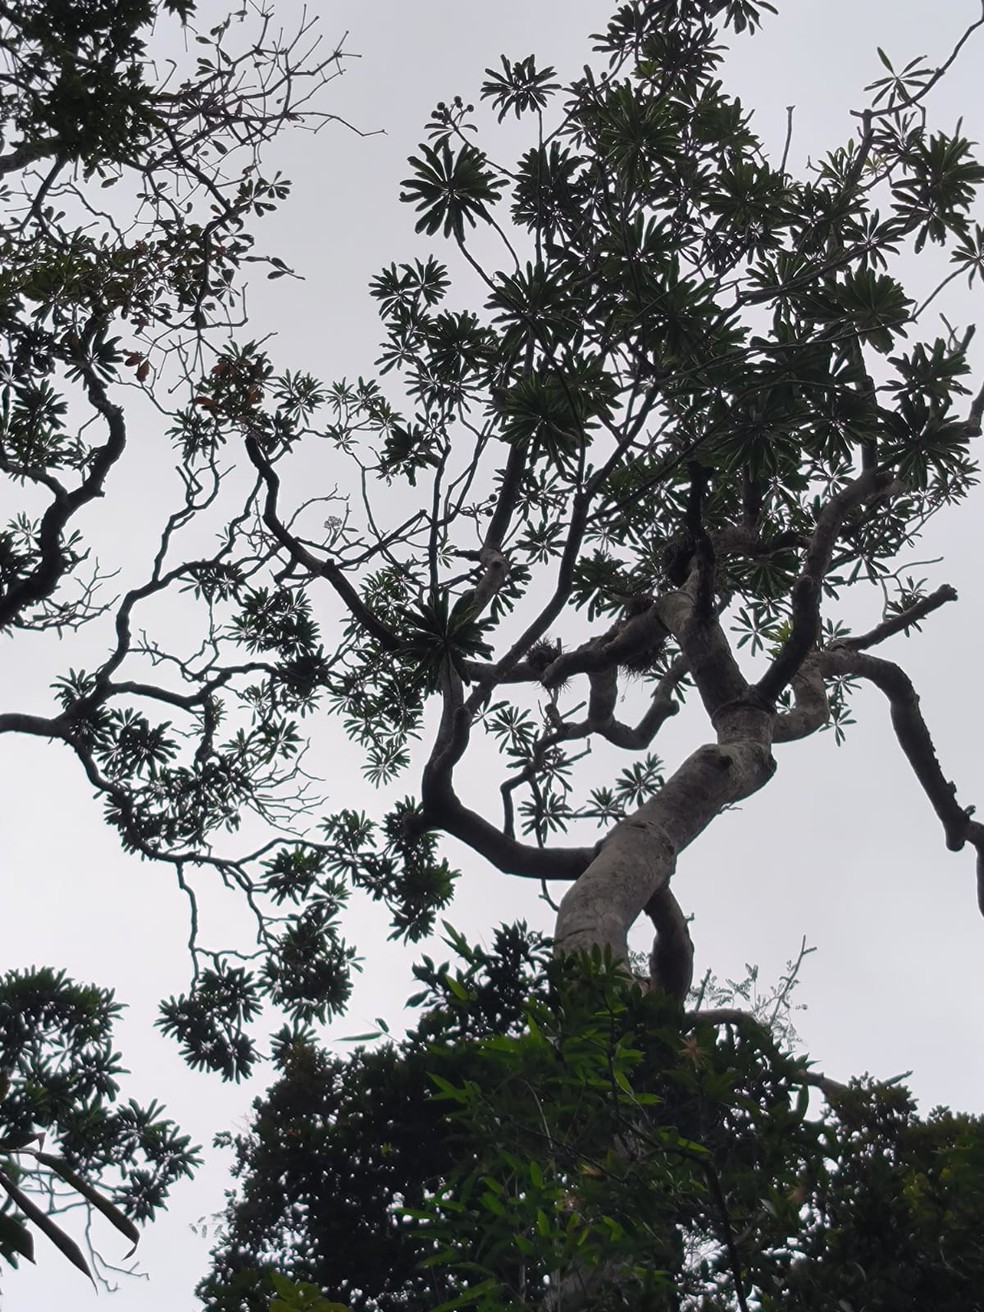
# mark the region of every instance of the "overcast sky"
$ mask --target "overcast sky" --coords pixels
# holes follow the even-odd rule
[[[984,1067],[978,999],[984,992],[984,923],[976,912],[972,855],[947,853],[939,825],[898,750],[880,694],[857,698],[857,724],[840,750],[829,733],[777,749],[780,771],[766,789],[717,822],[682,858],[673,888],[694,921],[698,968],[738,977],[752,961],[772,980],[805,937],[818,950],[807,963],[799,997],[810,1007],[797,1021],[804,1043],[822,1070],[838,1079],[867,1070],[883,1078],[908,1070],[925,1110],[938,1103],[984,1112]],[[379,332],[365,284],[383,264],[421,254],[410,209],[397,203],[398,185],[433,104],[456,94],[474,100],[486,65],[533,53],[568,77],[578,72],[588,53],[587,33],[605,23],[609,5],[579,0],[362,0],[325,5],[321,21],[328,43],[348,30],[348,48],[362,56],[326,94],[326,107],[376,135],[361,139],[336,124],[315,137],[298,134],[283,151],[283,167],[296,186],[288,208],[271,222],[263,245],[288,257],[307,276],[304,284],[264,283],[252,297],[253,337],[277,331],[279,361],[329,379],[371,373]],[[170,1114],[205,1144],[218,1129],[239,1125],[264,1076],[249,1091],[190,1073],[152,1027],[158,999],[187,987],[185,906],[169,872],[123,857],[74,761],[52,745],[0,737],[2,848],[5,900],[0,929],[3,968],[46,963],[115,989],[130,1010],[118,1036],[132,1072],[125,1095],[166,1100]],[[899,65],[919,53],[938,61],[979,12],[978,0],[865,0],[798,0],[729,59],[728,82],[756,112],[755,126],[778,159],[786,130],[786,105],[796,105],[790,167],[847,139],[863,85],[881,74],[874,47],[881,44]],[[947,558],[912,573],[958,586],[961,600],[932,617],[922,635],[882,650],[913,676],[945,770],[963,803],[984,806],[979,649],[984,587],[979,575],[984,522],[978,494],[960,512],[935,524],[917,559]],[[126,1282],[114,1305],[132,1312],[189,1312],[208,1247],[188,1226],[220,1207],[226,1182],[216,1153],[195,1183],[176,1191],[171,1213],[146,1232],[140,1255],[148,1280]],[[399,1027],[410,954],[387,944],[384,919],[362,905],[349,929],[368,961],[349,1015],[327,1032],[330,1040],[371,1028],[376,1015]],[[533,887],[488,870],[461,852],[451,853],[467,872],[449,919],[472,937],[522,914],[549,931],[552,918]],[[71,1305],[79,1312],[96,1306],[94,1293],[39,1236],[37,1269],[2,1277],[6,1312]],[[69,639],[46,654],[17,638],[0,647],[0,681],[7,703],[47,713],[41,670],[80,664]],[[972,139],[982,132],[979,78],[984,42],[978,39],[930,103],[933,123],[948,130],[964,114]],[[697,715],[670,722],[656,747],[671,766],[707,735]],[[105,501],[117,550],[126,543],[142,486],[136,482],[129,512],[113,511],[122,482],[142,472],[132,461]],[[350,782],[355,772],[327,759],[311,764],[327,777],[334,805],[369,804]],[[963,288],[945,302],[948,315],[966,323],[981,313]],[[877,623],[880,601],[873,591],[857,624]],[[107,1233],[106,1256],[123,1248]]]

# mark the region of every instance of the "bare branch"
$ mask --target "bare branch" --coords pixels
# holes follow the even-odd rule
[[[837,647],[855,651],[865,650],[900,632],[907,632],[912,627],[945,604],[958,599],[957,591],[949,584],[943,585],[930,595],[920,600],[904,610],[884,621],[866,634],[840,639],[836,642]]]
[[[984,888],[981,881],[984,870],[984,825],[972,820],[973,808],[962,808],[956,800],[956,786],[944,777],[931,736],[920,709],[919,698],[909,677],[898,665],[880,658],[847,649],[839,644],[819,656],[820,669],[827,674],[844,674],[867,679],[882,691],[890,701],[892,723],[900,745],[918,780],[943,826],[947,849],[959,852],[968,841],[976,848],[978,860],[978,903],[984,902]]]

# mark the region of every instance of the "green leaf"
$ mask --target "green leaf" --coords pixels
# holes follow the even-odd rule
[[[330,1301],[323,1296],[317,1286],[303,1282],[293,1282],[277,1272],[270,1272],[269,1276],[276,1292],[269,1305],[269,1312],[350,1312],[346,1305]]]
[[[403,181],[401,199],[422,212],[415,231],[434,235],[443,228],[444,237],[453,237],[460,242],[464,239],[464,220],[474,227],[477,217],[488,218],[488,206],[498,200],[504,185],[488,166],[485,156],[471,145],[464,144],[455,156],[448,143],[444,140],[436,150],[422,144],[420,157],[410,157],[409,162],[415,169],[415,175]]]
[[[499,1282],[492,1277],[470,1288],[454,1298],[438,1305],[430,1312],[451,1312],[455,1309],[469,1305],[483,1298],[486,1294],[498,1289]]]
[[[623,1091],[629,1095],[633,1095],[633,1088],[628,1078],[623,1070],[619,1067],[615,1067],[612,1073],[616,1082]]]
[[[7,1254],[19,1254],[29,1261],[34,1262],[34,1246],[33,1237],[24,1223],[8,1213],[0,1211],[0,1252]]]
[[[95,1288],[95,1281],[79,1246],[40,1208],[21,1190],[14,1184],[4,1172],[0,1172],[0,1187],[6,1192],[17,1207],[59,1250],[69,1262],[89,1278]]]

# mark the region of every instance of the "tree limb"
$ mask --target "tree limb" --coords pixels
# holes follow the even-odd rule
[[[846,637],[837,641],[837,647],[855,651],[861,651],[871,647],[900,632],[904,632],[945,604],[958,599],[957,591],[949,584],[945,584],[932,593],[901,612],[887,619],[866,634]]]
[[[972,820],[973,808],[962,808],[956,800],[956,786],[945,778],[930,734],[920,709],[919,698],[909,677],[898,665],[883,659],[848,649],[839,644],[820,655],[820,667],[824,673],[865,678],[881,690],[889,700],[892,723],[900,745],[943,827],[947,849],[959,852],[968,841],[976,848],[977,856],[978,902],[984,915],[984,825]]]
[[[365,604],[342,570],[331,561],[318,559],[285,526],[278,516],[279,477],[261,450],[254,436],[246,435],[245,448],[250,459],[261,476],[266,490],[262,518],[269,530],[294,561],[314,576],[323,577],[329,582],[359,625],[387,651],[397,651],[402,645],[399,639]]]
[[[800,667],[808,652],[816,646],[820,630],[819,608],[824,578],[830,566],[833,549],[845,518],[857,506],[886,492],[894,482],[894,474],[885,471],[867,470],[830,498],[819,517],[806,552],[802,571],[793,588],[792,605],[792,628],[774,660],[756,687],[757,694],[768,702],[774,702]]]

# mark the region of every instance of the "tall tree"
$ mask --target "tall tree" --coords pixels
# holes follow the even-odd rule
[[[481,90],[498,115],[532,119],[535,142],[510,171],[475,145],[471,109],[459,100],[438,106],[404,189],[423,234],[448,240],[486,301],[484,310],[446,308],[451,274],[435,257],[386,269],[372,285],[387,331],[381,370],[403,376],[404,414],[374,381],[330,386],[276,367],[255,343],[217,347],[209,365],[201,333],[225,304],[252,246],[243,223],[279,199],[284,187],[228,162],[232,144],[251,153],[294,110],[277,97],[296,86],[293,45],[270,56],[275,82],[244,86],[244,65],[223,50],[200,64],[210,95],[184,85],[136,118],[149,231],[98,240],[35,205],[37,233],[21,251],[10,335],[31,366],[10,385],[9,439],[8,474],[51,492],[37,528],[9,532],[8,626],[78,623],[92,611],[87,590],[66,601],[66,584],[83,562],[70,520],[95,495],[124,447],[125,416],[106,388],[122,367],[148,382],[153,362],[140,348],[121,358],[107,336],[115,315],[183,361],[187,405],[170,416],[183,474],[184,502],[167,523],[150,576],[117,604],[111,653],[94,671],[65,677],[56,715],[5,714],[0,727],[61,739],[77,754],[129,848],[188,869],[211,863],[253,900],[264,963],[253,973],[216,956],[165,1018],[193,1059],[237,1075],[252,1059],[240,1027],[265,991],[302,1021],[343,1004],[351,958],[336,922],[348,879],[389,903],[396,933],[419,938],[451,896],[454,872],[437,851],[437,834],[450,833],[500,870],[563,887],[557,941],[569,948],[606,944],[624,956],[628,926],[644,911],[657,927],[653,975],[679,995],[690,977],[690,939],[669,882],[684,849],[719,813],[763,786],[774,772],[773,746],[844,724],[851,687],[870,680],[891,702],[897,734],[955,849],[982,836],[942,773],[905,672],[869,651],[954,598],[947,586],[925,596],[900,576],[901,553],[937,509],[961,501],[974,476],[967,446],[981,424],[982,393],[963,409],[970,331],[920,341],[923,315],[893,273],[902,254],[942,247],[972,283],[980,273],[982,240],[968,213],[983,174],[964,136],[934,132],[922,119],[941,70],[885,68],[851,146],[834,152],[801,181],[766,158],[744,112],[718,82],[717,27],[755,28],[761,5],[626,5],[597,42],[604,70],[588,70],[560,103],[552,70],[505,59]],[[429,703],[441,706],[417,799],[399,803],[380,825],[347,811],[327,819],[321,841],[269,845],[258,863],[215,857],[209,841],[250,807],[269,820],[297,782],[298,717],[327,702],[366,752],[369,779],[386,784],[406,770]],[[134,622],[170,590],[191,588],[201,602],[200,652],[133,636]],[[712,739],[666,776],[650,744],[690,692],[705,707]],[[454,772],[482,737],[507,761],[497,809],[460,800]],[[866,634],[846,634],[834,605],[848,590],[876,580],[887,593],[885,612]],[[308,491],[319,439],[353,460],[363,493]],[[106,432],[101,444],[74,438],[48,374],[61,370]],[[577,765],[599,745],[637,758],[606,785],[579,787]],[[218,461],[238,444],[256,473],[239,513],[230,509]],[[221,546],[203,558],[179,558],[177,541],[212,510]],[[113,182],[128,163],[117,145],[96,142],[83,169]],[[48,199],[65,167],[49,133],[55,165],[36,185]],[[491,263],[482,234],[503,244],[506,268]],[[179,202],[166,175],[175,166],[191,192]],[[56,478],[64,462],[84,472],[72,490]],[[65,249],[81,250],[66,291]]]
[[[255,254],[243,224],[282,198],[283,184],[257,174],[251,153],[293,112],[297,47],[256,43],[238,60],[219,25],[194,79],[146,100],[132,78],[117,123],[133,122],[141,147],[134,156],[91,116],[22,114],[11,170],[25,169],[27,227],[12,222],[6,474],[49,498],[38,522],[8,530],[2,602],[6,627],[72,627],[100,615],[89,584],[66,591],[85,563],[71,521],[102,489],[126,445],[121,373],[144,386],[172,367],[179,408],[167,407],[184,489],[145,577],[112,606],[110,651],[93,671],[66,675],[53,713],[6,712],[0,730],[60,739],[78,758],[130,850],[173,864],[197,914],[192,874],[207,865],[244,894],[257,918],[258,961],[243,963],[193,941],[197,977],[190,995],[166,1003],[162,1022],[192,1062],[238,1078],[255,1057],[245,1026],[270,999],[295,1021],[276,1041],[284,1061],[311,1048],[301,1026],[345,1006],[352,960],[338,917],[353,884],[389,905],[395,934],[418,940],[452,898],[455,873],[438,848],[449,833],[496,869],[560,890],[556,944],[624,961],[630,924],[644,913],[655,927],[647,1001],[604,1005],[650,1010],[685,996],[693,967],[689,929],[670,884],[691,842],[720,814],[770,781],[774,746],[845,728],[852,688],[871,681],[889,700],[896,735],[953,847],[984,848],[984,834],[940,768],[913,686],[901,666],[870,653],[956,598],[947,585],[927,594],[904,578],[904,553],[933,514],[964,499],[975,475],[968,444],[980,431],[984,392],[968,386],[970,330],[925,337],[925,309],[901,285],[901,259],[938,247],[973,285],[984,270],[984,234],[970,210],[984,175],[965,136],[930,127],[931,92],[946,69],[886,64],[852,141],[797,179],[784,159],[769,161],[743,110],[718,81],[721,31],[755,29],[766,4],[748,0],[632,0],[597,39],[598,64],[565,90],[535,59],[501,60],[481,89],[496,114],[531,124],[529,149],[509,168],[478,146],[476,112],[460,99],[438,105],[403,188],[423,235],[449,242],[453,267],[430,257],[388,268],[372,284],[386,330],[381,381],[333,384],[277,368],[259,344],[223,340],[238,268]],[[386,786],[415,768],[414,739],[428,740],[417,791],[377,821],[348,810],[328,817],[317,834],[267,842],[252,854],[218,855],[212,843],[250,808],[265,820],[297,817],[299,719],[325,705],[365,753],[368,778]],[[93,207],[87,185],[138,178],[147,232],[117,221],[95,238],[75,208]],[[706,713],[693,753],[668,771],[650,749],[658,730],[689,699]],[[186,643],[134,635],[136,616],[160,619],[163,599],[187,589],[200,627]],[[103,57],[104,36],[81,58],[70,14],[54,39],[72,95]],[[837,606],[853,587],[876,581],[887,600],[864,633],[850,633]],[[498,751],[505,767],[495,804],[460,797],[465,753],[486,767]],[[351,458],[357,493],[324,486],[324,450]],[[588,751],[635,754],[601,786],[583,767]],[[238,503],[223,461],[242,451],[250,480]],[[219,547],[182,553],[210,521],[219,528]],[[108,336],[117,321],[135,343],[127,355]],[[258,51],[271,77],[242,82]],[[123,59],[141,60],[127,28]],[[651,1024],[631,1011],[625,1035]]]
[[[984,391],[969,382],[971,328],[926,336],[926,309],[901,284],[903,262],[938,248],[972,287],[984,271],[984,232],[971,213],[984,173],[967,138],[930,125],[931,93],[947,68],[884,65],[854,139],[796,178],[783,160],[769,161],[744,112],[717,81],[720,30],[754,28],[765,5],[640,2],[622,5],[596,43],[601,66],[562,90],[551,68],[503,57],[480,92],[499,116],[532,121],[531,145],[513,168],[497,163],[465,101],[439,103],[402,187],[422,233],[452,246],[448,266],[431,257],[388,267],[372,284],[386,332],[380,371],[403,384],[362,380],[328,389],[328,441],[358,464],[361,496],[302,503],[319,463],[308,439],[278,438],[276,407],[243,406],[244,390],[272,366],[263,354],[230,355],[206,395],[217,424],[238,435],[263,484],[257,512],[296,608],[344,625],[320,679],[380,784],[415,770],[414,737],[427,740],[417,797],[397,804],[381,823],[348,811],[326,820],[322,841],[284,847],[271,870],[271,890],[302,905],[344,878],[390,903],[396,933],[421,934],[453,891],[434,836],[449,833],[498,870],[560,887],[555,945],[598,954],[572,986],[560,962],[527,983],[555,990],[527,1011],[501,980],[522,980],[531,958],[506,938],[455,976],[422,970],[445,1002],[404,1045],[338,1062],[298,1033],[276,1050],[284,1075],[238,1144],[243,1190],[204,1293],[210,1308],[261,1307],[263,1270],[276,1265],[359,1307],[630,1304],[654,1308],[873,1307],[962,1306],[975,1288],[981,1253],[969,1233],[981,1125],[943,1112],[921,1123],[902,1090],[824,1086],[831,1103],[821,1122],[807,1118],[808,1073],[741,1016],[672,1010],[691,985],[693,945],[670,879],[685,873],[687,847],[724,810],[764,788],[775,770],[773,747],[849,728],[852,691],[868,681],[886,697],[896,738],[954,850],[977,850],[979,900],[984,832],[943,771],[906,670],[872,650],[910,632],[957,595],[946,583],[930,592],[906,579],[905,554],[935,512],[961,503],[974,482]],[[649,750],[658,730],[690,698],[706,712],[702,746],[670,770]],[[610,975],[640,914],[656,931],[645,992]],[[861,633],[847,629],[845,598],[874,582],[885,599]],[[598,787],[601,752],[637,755]],[[250,616],[252,642],[273,646],[277,629]],[[506,763],[497,796],[487,783],[496,748]]]
[[[126,423],[99,370],[129,369],[149,384],[153,363],[142,349],[99,365],[107,315],[134,315],[137,332],[156,324],[181,371],[168,414],[185,490],[147,577],[117,603],[109,655],[93,670],[64,677],[55,714],[4,714],[0,728],[61,739],[79,758],[129,849],[175,865],[198,925],[193,872],[208,865],[244,894],[256,917],[259,962],[243,965],[195,940],[196,984],[162,1018],[192,1061],[238,1078],[255,1058],[245,1026],[268,997],[302,1024],[345,1006],[354,954],[341,937],[339,916],[350,884],[388,904],[395,934],[417,940],[451,899],[455,872],[439,852],[438,835],[450,833],[497,869],[561,889],[557,941],[567,949],[606,945],[624,957],[629,926],[644,912],[656,927],[651,977],[681,996],[691,975],[691,938],[669,882],[687,846],[716,817],[772,778],[774,746],[847,726],[852,688],[871,681],[889,700],[898,739],[943,825],[948,846],[980,845],[982,832],[944,775],[906,673],[870,649],[910,630],[956,595],[945,585],[928,594],[906,577],[904,553],[931,516],[967,494],[984,395],[968,386],[970,329],[923,341],[926,312],[899,283],[900,261],[939,247],[973,285],[984,247],[970,210],[983,173],[965,136],[934,131],[924,119],[943,69],[884,67],[855,139],[799,178],[766,156],[744,110],[719,83],[717,32],[757,28],[761,4],[625,5],[597,41],[601,63],[561,94],[552,69],[504,58],[481,89],[498,118],[532,122],[532,145],[510,170],[478,147],[473,111],[460,98],[437,106],[403,189],[422,234],[449,242],[469,308],[451,305],[452,271],[433,256],[388,268],[372,283],[386,331],[380,372],[402,382],[398,397],[370,378],[330,385],[277,366],[255,341],[203,340],[202,316],[220,313],[252,248],[242,224],[280,198],[284,185],[227,162],[246,118],[250,152],[293,111],[276,98],[298,78],[278,71],[251,114],[232,56],[203,57],[202,73],[227,99],[175,92],[190,146],[214,161],[187,183],[213,216],[197,224],[164,188],[147,187],[153,250],[138,240],[141,277],[99,286],[96,322],[75,310],[56,349],[109,435],[97,462],[85,442],[75,458],[93,471],[113,462]],[[328,817],[319,832],[238,852],[214,845],[248,813],[294,825],[318,800],[301,798],[301,718],[325,706],[365,754],[368,779],[387,786],[409,770],[416,737],[431,740],[416,792],[377,821],[349,810]],[[87,605],[63,600],[73,545],[67,508],[92,495],[104,473],[54,497],[33,539],[10,536],[17,574],[6,591],[18,623],[65,623]],[[667,774],[651,743],[688,696],[705,709],[704,744]],[[497,803],[459,797],[462,759],[505,759]],[[199,603],[187,642],[152,635],[164,598],[184,589]],[[873,582],[885,600],[866,633],[848,633],[836,603]],[[322,486],[324,449],[351,462],[359,492]],[[239,503],[222,461],[238,449],[252,474]],[[208,554],[180,555],[211,523],[220,545]],[[182,158],[168,148],[139,156],[146,173]],[[69,431],[58,414],[42,424],[49,447]],[[206,136],[196,113],[225,104]],[[603,752],[612,778],[599,786],[594,766]]]
[[[504,58],[481,88],[498,117],[532,121],[532,145],[510,169],[479,148],[473,108],[459,99],[438,105],[403,189],[422,233],[450,244],[463,286],[485,298],[481,312],[452,304],[452,272],[434,256],[385,269],[371,285],[386,329],[380,372],[401,383],[398,398],[373,379],[309,390],[302,426],[292,381],[254,344],[226,352],[212,369],[179,427],[188,445],[241,444],[259,479],[241,532],[271,554],[269,584],[223,581],[234,629],[252,650],[280,656],[245,694],[248,705],[329,706],[365,753],[368,778],[386,785],[411,769],[413,739],[430,740],[416,797],[398,803],[380,823],[348,810],[325,820],[321,840],[286,844],[268,863],[266,892],[299,905],[290,960],[270,964],[282,1000],[299,999],[317,973],[311,961],[347,880],[389,903],[395,933],[419,937],[451,898],[454,872],[437,851],[437,835],[450,833],[496,869],[561,889],[556,938],[564,950],[601,946],[624,958],[628,928],[644,912],[656,926],[652,979],[682,997],[691,974],[690,934],[669,883],[690,843],[723,811],[762,788],[775,772],[774,747],[846,727],[852,689],[870,681],[888,698],[897,738],[955,850],[984,836],[944,775],[905,670],[871,650],[912,629],[956,596],[946,584],[928,594],[905,577],[905,551],[936,511],[960,503],[975,479],[968,444],[979,433],[984,393],[968,385],[971,328],[924,339],[925,314],[899,282],[901,260],[941,247],[957,276],[980,277],[984,238],[969,214],[984,172],[965,136],[933,130],[926,116],[941,69],[885,66],[853,140],[798,177],[767,157],[742,108],[717,80],[719,30],[757,27],[761,4],[625,4],[596,42],[601,64],[562,92],[550,68]],[[660,727],[692,696],[705,709],[704,743],[668,773],[650,748]],[[488,765],[490,748],[505,760],[497,800],[463,801],[457,780],[466,753]],[[874,582],[886,599],[864,633],[849,633],[837,605]],[[316,491],[324,446],[353,461],[361,492]],[[602,786],[580,782],[592,750],[633,757]]]

